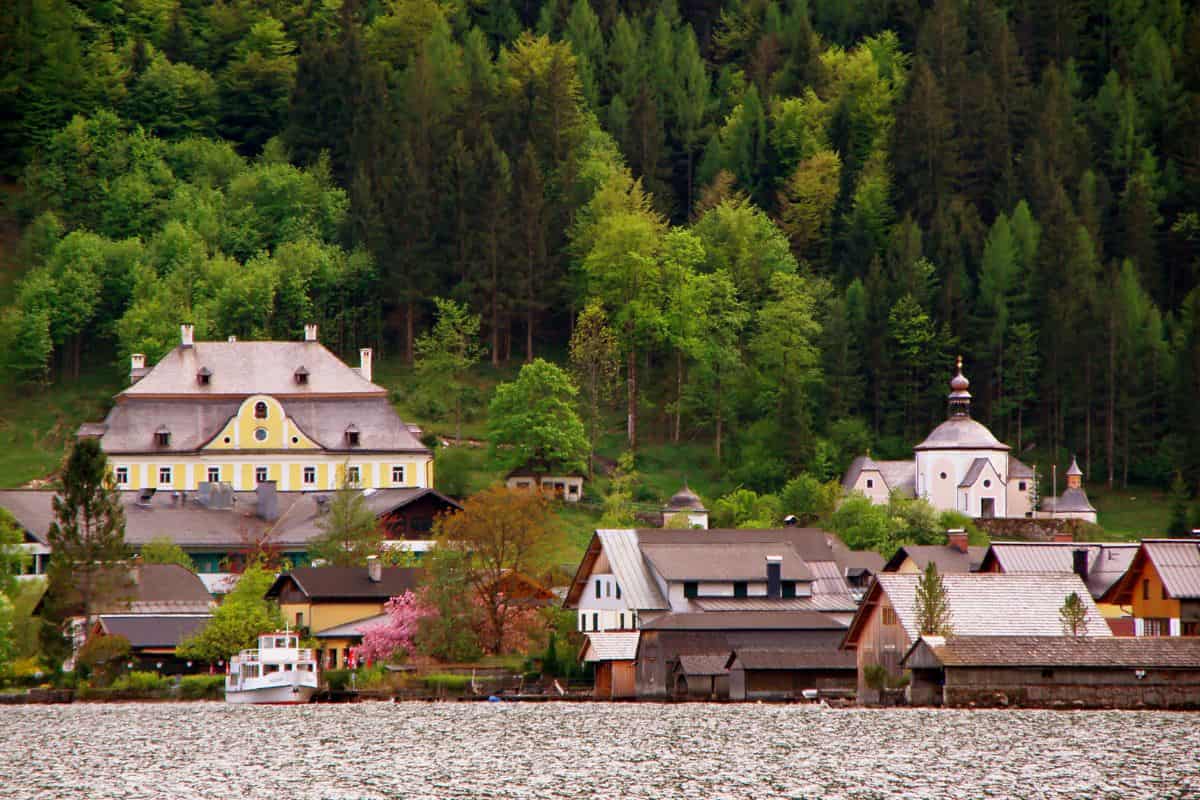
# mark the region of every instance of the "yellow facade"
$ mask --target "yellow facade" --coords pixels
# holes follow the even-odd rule
[[[1149,559],[1143,559],[1133,585],[1132,600],[1132,616],[1139,618],[1179,618],[1181,615],[1180,600],[1165,598],[1166,592],[1161,580]]]
[[[330,491],[342,486],[347,465],[358,472],[357,486],[367,488],[432,487],[432,456],[419,454],[376,454],[353,456],[325,451],[312,441],[293,420],[287,417],[281,404],[269,395],[255,395],[242,402],[237,414],[225,424],[220,432],[195,455],[111,455],[108,464],[120,489],[134,491],[149,487],[160,490],[195,491],[199,483],[214,480],[229,483],[238,491],[253,491],[261,477],[275,482],[280,491]]]
[[[383,613],[384,605],[383,601],[366,601],[354,603],[281,603],[281,611],[288,624],[306,627],[314,634],[327,629],[375,616]]]

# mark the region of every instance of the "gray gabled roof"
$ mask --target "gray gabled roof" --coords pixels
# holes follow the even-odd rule
[[[121,636],[127,639],[133,648],[175,648],[184,640],[196,634],[212,620],[211,614],[100,614],[99,621],[102,630],[108,635]]]
[[[120,393],[119,398],[158,396],[185,396],[191,398],[264,394],[275,396],[363,395],[388,396],[385,389],[365,379],[356,368],[350,367],[317,341],[203,341],[189,347],[177,346],[135,383]],[[203,366],[211,371],[209,382],[202,386],[195,377]],[[302,366],[308,370],[308,380],[302,384],[295,382],[295,371]]]
[[[1191,599],[1200,598],[1200,541],[1192,540],[1149,540],[1142,543],[1146,555],[1152,563],[1171,598],[1178,599]]]
[[[1094,598],[1098,599],[1127,571],[1139,547],[1137,543],[1012,542],[1011,542],[992,542],[984,559],[982,568],[989,571],[994,566],[1003,573],[1055,573],[1068,574],[1074,572],[1074,552],[1082,550],[1088,553],[1086,583]]]
[[[1031,479],[1035,477],[1035,473],[1033,469],[1014,456],[1010,454],[1008,458],[1008,476],[1010,480],[1016,478],[1027,479]]]
[[[1090,593],[1076,574],[1018,574],[976,573],[972,574],[949,574],[941,576],[950,610],[952,633],[961,636],[1063,636],[1060,608],[1071,593],[1078,594],[1086,609],[1088,636],[1111,637],[1111,630],[1097,608]],[[916,591],[922,576],[914,574],[880,573],[876,578],[878,588],[886,595],[909,639],[915,641],[918,635]]]
[[[757,542],[731,543],[697,541],[693,543],[665,544],[642,543],[641,552],[657,573],[668,581],[766,581],[766,559],[773,556],[781,557],[781,576],[783,580],[812,582],[814,576],[809,568],[790,546],[784,543],[761,543]]]
[[[383,601],[417,589],[424,574],[423,569],[411,567],[381,567],[381,580],[377,582],[370,580],[367,567],[300,567],[279,576],[266,593],[266,597],[278,597],[284,586],[291,582],[311,601]]]
[[[853,489],[862,473],[875,471],[880,475],[889,492],[899,491],[906,495],[915,495],[915,477],[916,473],[915,460],[876,460],[868,456],[859,456],[852,462],[845,475],[842,482],[843,489],[847,491]]]
[[[953,546],[947,545],[902,545],[883,567],[883,572],[896,572],[907,558],[911,558],[918,569],[922,571],[932,562],[941,574],[974,572],[979,569],[987,550],[985,546],[969,546],[965,553]]]
[[[587,642],[584,648],[583,661],[588,662],[623,660],[632,660],[636,657],[640,635],[636,630],[631,632],[599,632],[586,634]]]
[[[1053,497],[1043,498],[1041,511],[1057,513],[1095,513],[1096,509],[1091,505],[1085,491],[1081,488],[1066,488],[1059,497]]]
[[[985,470],[990,469],[995,472],[989,459],[985,458],[977,458],[972,461],[971,466],[957,488],[968,488],[974,485],[980,478],[983,474]]]
[[[649,610],[665,609],[669,607],[661,594],[640,550],[638,530],[597,530],[596,534],[630,608]]]

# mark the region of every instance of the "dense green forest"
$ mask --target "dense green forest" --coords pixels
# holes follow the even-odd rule
[[[157,358],[173,345],[185,317],[202,337],[298,337],[305,321],[320,322],[323,341],[344,354],[363,344],[408,361],[434,320],[434,297],[455,298],[480,317],[479,347],[494,364],[565,355],[579,316],[590,303],[589,330],[610,329],[620,370],[599,369],[591,399],[627,416],[631,441],[707,441],[711,464],[747,486],[773,490],[801,469],[829,478],[853,451],[900,457],[941,417],[955,354],[965,356],[978,416],[1022,453],[1076,451],[1092,479],[1168,485],[1176,474],[1200,482],[1200,12],[1180,0],[746,0],[520,0],[11,0],[0,7],[0,169],[16,187],[11,205],[23,228],[15,259],[20,275],[0,319],[3,383],[71,382],[88,362],[122,369],[133,351]]]

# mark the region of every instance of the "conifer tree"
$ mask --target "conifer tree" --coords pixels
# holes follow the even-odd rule
[[[1075,638],[1084,637],[1088,635],[1088,613],[1087,608],[1077,592],[1072,592],[1066,598],[1060,609],[1060,619],[1064,635]]]
[[[944,636],[952,634],[951,611],[945,586],[935,564],[930,561],[916,586],[915,609],[918,632],[921,635]]]

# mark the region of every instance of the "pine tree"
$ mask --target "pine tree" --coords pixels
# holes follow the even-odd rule
[[[1077,592],[1071,592],[1066,598],[1060,610],[1060,619],[1064,636],[1076,638],[1088,636],[1088,610]]]
[[[918,634],[928,636],[946,636],[952,634],[951,611],[945,586],[935,564],[929,562],[916,587],[915,608]]]
[[[130,587],[125,561],[129,553],[124,540],[125,518],[124,511],[98,439],[85,438],[77,441],[66,461],[53,503],[54,517],[48,532],[48,542],[54,554],[50,564],[46,606],[49,618],[60,621],[72,616],[82,616],[89,620],[108,604],[122,599]]]

